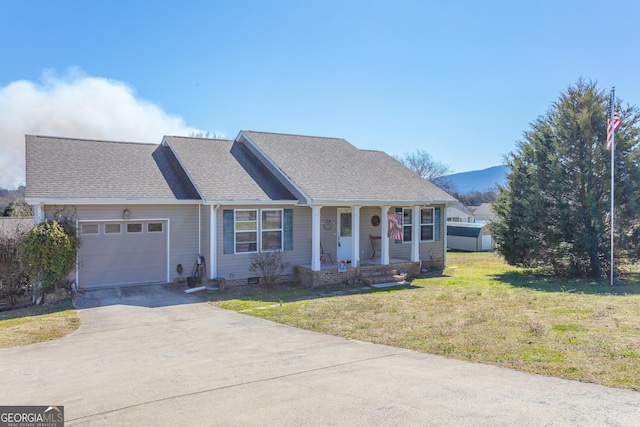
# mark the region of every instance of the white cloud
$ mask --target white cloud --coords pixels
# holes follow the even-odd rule
[[[163,135],[186,135],[199,129],[187,127],[181,117],[168,114],[153,103],[136,98],[134,90],[125,83],[100,77],[87,76],[77,69],[71,69],[62,78],[50,72],[44,72],[40,82],[16,81],[0,88],[0,188],[14,188],[25,183],[25,134],[159,143]]]

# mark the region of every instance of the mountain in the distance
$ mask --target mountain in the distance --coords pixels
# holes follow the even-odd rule
[[[444,176],[443,178],[453,185],[457,192],[464,194],[474,191],[480,191],[495,190],[498,184],[503,186],[506,182],[506,175],[509,171],[508,167],[504,166],[495,166],[486,169],[459,173]]]

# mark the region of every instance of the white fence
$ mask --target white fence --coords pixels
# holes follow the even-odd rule
[[[34,227],[34,217],[0,217],[0,235],[14,234],[20,232],[25,232],[29,230]]]

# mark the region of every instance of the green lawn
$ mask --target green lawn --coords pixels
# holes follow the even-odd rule
[[[24,345],[47,341],[63,337],[77,329],[81,323],[76,311],[72,307],[71,300],[64,300],[52,305],[36,306],[0,313],[0,348],[4,348]]]
[[[242,296],[218,296],[213,304],[255,316],[298,327],[353,339],[374,342],[458,359],[491,364],[524,371],[636,390],[640,390],[640,286],[636,278],[629,276],[624,284],[611,288],[607,281],[561,280],[535,276],[519,269],[508,266],[496,255],[489,253],[448,254],[448,266],[442,276],[414,280],[410,286],[398,289],[313,298],[309,297],[325,291],[293,290]]]

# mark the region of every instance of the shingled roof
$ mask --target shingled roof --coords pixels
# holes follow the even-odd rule
[[[290,180],[294,182],[316,203],[330,201],[393,202],[414,202],[418,201],[447,202],[456,201],[453,197],[413,172],[382,151],[360,150],[343,139],[270,133],[250,131],[240,132],[274,163]]]
[[[117,199],[140,200],[189,200],[200,199],[197,192],[173,155],[167,147],[151,144],[77,139],[26,135],[26,174],[27,180],[26,197],[40,199]]]
[[[165,136],[164,140],[173,150],[192,179],[203,198],[210,201],[252,201],[297,200],[277,178],[261,163],[256,158],[244,145],[234,141],[214,139]]]
[[[455,201],[453,197],[408,169],[384,152],[358,149],[343,139],[246,131],[241,131],[235,141],[189,137],[165,136],[161,145],[36,136],[26,136],[27,198],[35,200],[143,200],[160,202],[172,200],[203,200],[213,202],[264,202],[299,201],[304,204],[357,203],[447,203]]]

